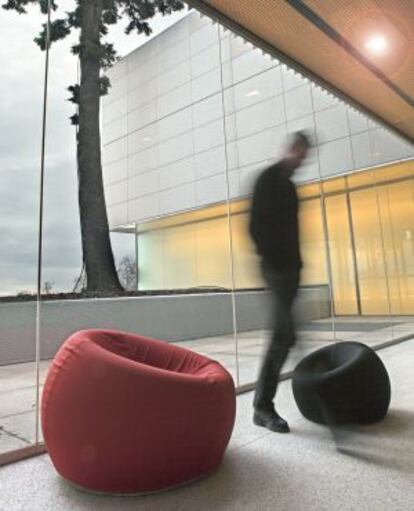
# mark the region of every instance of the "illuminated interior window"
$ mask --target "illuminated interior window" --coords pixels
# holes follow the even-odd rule
[[[325,180],[321,183],[310,183],[297,187],[300,204],[301,248],[303,260],[302,285],[327,285],[329,281],[327,263],[328,255],[331,267],[334,308],[336,315],[373,314],[396,314],[412,314],[414,310],[414,194],[414,161],[408,161]],[[256,289],[264,286],[258,267],[259,260],[248,233],[249,198],[231,201],[231,221],[229,226],[228,216],[229,208],[226,203],[158,219],[138,226],[138,256],[140,272],[140,289],[191,289],[197,287],[217,287],[231,290],[233,285],[231,263],[234,270],[234,285],[236,289]],[[324,237],[324,203],[328,240]],[[231,227],[233,252],[231,260],[229,235]]]

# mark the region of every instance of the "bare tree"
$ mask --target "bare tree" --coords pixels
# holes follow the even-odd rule
[[[83,293],[86,289],[86,281],[85,266],[83,265],[81,269],[81,271],[78,277],[77,277],[73,280],[74,284],[74,286],[72,292],[75,293]]]
[[[123,257],[120,261],[117,269],[120,280],[122,284],[126,290],[137,290],[137,278],[138,274],[135,260],[132,256],[128,255]]]
[[[44,284],[44,292],[45,294],[49,294],[53,291],[52,290],[55,283],[54,281],[45,281]]]

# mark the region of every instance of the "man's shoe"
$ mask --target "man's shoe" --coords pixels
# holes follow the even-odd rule
[[[254,413],[253,422],[256,425],[264,427],[268,429],[273,432],[284,433],[290,432],[289,424],[274,411],[269,412],[259,411],[257,409]]]

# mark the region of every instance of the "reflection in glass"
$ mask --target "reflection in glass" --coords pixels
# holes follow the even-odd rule
[[[351,233],[349,219],[349,212],[345,195],[336,195],[325,198],[329,243],[332,277],[332,285],[335,315],[349,315],[358,314],[358,308],[355,278],[355,271],[351,239]]]
[[[119,129],[111,130],[116,102],[111,93],[104,101],[104,118],[109,119],[106,131],[111,134],[104,145],[106,190],[112,201],[109,205],[111,227],[115,230],[122,229],[122,224],[135,226],[138,273],[138,290],[141,295],[136,303],[138,320],[143,322],[143,333],[188,347],[222,362],[236,378],[235,350],[232,317],[230,247],[226,200],[228,196],[222,118],[221,87],[218,56],[218,29],[207,20],[201,20],[195,14],[178,23],[173,30],[182,38],[168,45],[173,32],[163,34],[123,59],[123,72],[114,77],[116,82],[125,82],[121,89],[127,91],[125,144],[119,144]],[[116,181],[124,182],[125,197],[117,197]],[[149,312],[139,320],[140,306]],[[156,293],[152,300],[146,301],[146,292]]]
[[[0,158],[0,229],[2,241],[0,255],[0,461],[5,454],[32,446],[36,440],[36,366],[35,362],[36,348],[36,294],[40,144],[41,138],[45,56],[33,42],[44,16],[35,15],[23,17],[0,8],[0,48],[0,65],[2,70],[0,114],[2,127]],[[41,365],[40,370],[42,375],[45,367]]]
[[[383,235],[387,265],[387,272],[392,314],[397,315],[412,315],[414,311],[414,230],[413,226],[414,208],[414,181],[413,179],[378,187],[379,204],[383,228]]]
[[[376,190],[372,189],[355,191],[350,193],[350,202],[352,210],[353,226],[355,237],[356,256],[358,267],[358,277],[360,293],[361,309],[361,314],[382,315],[389,314],[388,286],[386,274],[386,267],[383,250],[381,226],[378,217]]]

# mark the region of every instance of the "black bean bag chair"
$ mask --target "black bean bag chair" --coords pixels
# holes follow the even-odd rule
[[[383,363],[376,353],[366,345],[355,342],[340,342],[317,350],[304,358],[297,366],[294,371],[292,383],[294,397],[298,407],[304,417],[314,422],[331,426],[337,426],[349,424],[367,424],[379,421],[386,415],[389,406],[391,393],[389,376]]]

